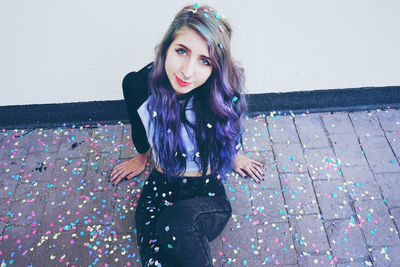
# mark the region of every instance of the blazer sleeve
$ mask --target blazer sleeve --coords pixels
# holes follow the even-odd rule
[[[129,119],[131,126],[131,131],[132,141],[136,149],[140,153],[144,153],[148,151],[150,147],[147,137],[145,129],[141,119],[137,111],[140,106],[147,100],[150,94],[148,83],[148,75],[152,66],[152,63],[150,63],[137,72],[131,72],[126,75],[123,79],[122,83],[123,93]]]

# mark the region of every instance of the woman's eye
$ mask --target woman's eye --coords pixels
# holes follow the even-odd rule
[[[212,64],[208,63],[210,62],[204,59],[202,59],[204,64],[209,66],[210,65]]]
[[[180,48],[175,50],[177,51],[177,52],[182,55],[185,53],[186,53],[186,51]],[[181,53],[182,52],[184,53]]]

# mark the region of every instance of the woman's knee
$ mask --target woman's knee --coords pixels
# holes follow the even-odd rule
[[[157,231],[159,235],[163,235],[167,232],[176,235],[183,231],[191,231],[193,224],[193,220],[182,207],[176,206],[172,206],[165,209],[160,215],[157,222]]]

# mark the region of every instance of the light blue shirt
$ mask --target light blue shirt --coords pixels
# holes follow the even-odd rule
[[[196,162],[200,165],[201,165],[199,157],[196,157],[196,153],[198,152],[195,138],[190,138],[188,131],[190,131],[190,135],[195,136],[192,127],[186,126],[182,121],[181,126],[181,135],[184,146],[186,150],[186,172],[201,172]],[[141,105],[137,111],[141,119],[144,126],[149,143],[152,150],[152,155],[155,162],[160,166],[159,161],[158,155],[156,155],[153,143],[154,127],[153,123],[150,124],[150,129],[148,129],[149,115],[147,108],[147,106],[152,96],[150,95],[148,99]],[[186,117],[189,122],[193,124],[195,123],[195,115],[193,111],[193,96],[191,96],[185,110]],[[207,167],[210,168],[210,162]],[[156,114],[152,114],[152,116],[156,116]],[[193,161],[194,158],[197,162]]]

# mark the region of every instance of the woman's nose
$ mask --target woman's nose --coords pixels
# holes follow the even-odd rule
[[[183,77],[185,80],[189,80],[193,75],[194,70],[194,66],[193,62],[187,62],[184,67],[182,72],[183,76]]]

